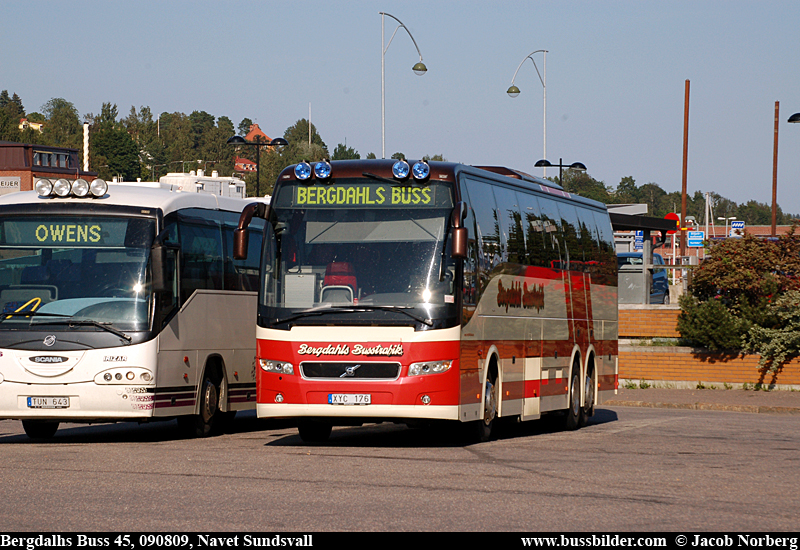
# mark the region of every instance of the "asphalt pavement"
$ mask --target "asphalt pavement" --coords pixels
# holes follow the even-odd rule
[[[620,388],[616,396],[600,405],[682,409],[731,411],[737,412],[770,414],[800,414],[800,391],[774,390],[768,391],[760,390],[726,389],[719,387],[715,389],[669,389],[652,387],[644,389],[632,389]]]

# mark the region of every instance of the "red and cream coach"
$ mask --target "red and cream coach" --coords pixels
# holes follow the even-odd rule
[[[253,203],[243,211],[235,239],[236,255],[247,255],[246,229],[254,218],[265,218],[257,323],[257,416],[298,418],[301,438],[308,441],[326,440],[333,425],[387,421],[406,422],[437,421],[470,422],[478,439],[489,439],[496,417],[538,418],[546,412],[563,412],[567,429],[581,426],[605,397],[615,392],[617,384],[617,274],[612,229],[605,205],[568,193],[552,182],[505,168],[472,166],[443,162],[373,160],[301,163],[286,168],[277,179],[271,204]]]

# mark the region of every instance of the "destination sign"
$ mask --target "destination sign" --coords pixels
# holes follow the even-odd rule
[[[44,247],[125,247],[130,222],[135,222],[138,230],[141,225],[152,226],[152,221],[107,218],[79,217],[63,217],[52,216],[47,217],[7,219],[0,222],[0,243],[9,246]],[[152,228],[148,227],[151,233]]]
[[[275,206],[284,207],[307,208],[370,208],[414,207],[419,208],[452,207],[451,190],[446,186],[433,184],[424,186],[377,184],[360,179],[362,183],[308,184],[287,185],[281,188],[276,199]]]

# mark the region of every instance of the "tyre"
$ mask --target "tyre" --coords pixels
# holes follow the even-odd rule
[[[47,421],[23,420],[22,422],[23,428],[27,436],[32,439],[49,439],[54,436],[59,426],[59,422],[55,421]]]
[[[581,387],[579,375],[580,368],[577,364],[573,366],[573,372],[569,392],[569,407],[566,412],[566,416],[564,425],[566,430],[577,430],[580,426],[580,420],[581,412],[580,397]]]
[[[178,419],[179,425],[189,437],[204,437],[215,434],[221,422],[220,420],[223,413],[219,409],[219,403],[220,389],[218,384],[206,372],[200,390],[200,414],[181,417]]]
[[[313,420],[306,420],[299,422],[298,427],[300,438],[307,443],[321,443],[328,440],[332,430],[332,424],[328,422]]]
[[[487,374],[485,386],[485,392],[483,412],[483,419],[474,423],[475,437],[477,441],[484,442],[490,439],[496,422],[498,398],[497,376],[492,369]]]
[[[588,418],[594,415],[596,384],[594,378],[594,370],[592,366],[584,381],[584,405],[580,411],[579,427],[583,427],[587,424]]]

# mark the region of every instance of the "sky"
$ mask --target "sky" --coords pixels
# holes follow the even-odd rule
[[[547,157],[553,164],[583,162],[591,176],[614,189],[623,177],[632,176],[638,185],[656,183],[669,192],[682,190],[685,81],[690,80],[687,193],[713,191],[740,204],[752,200],[771,205],[772,195],[775,101],[779,102],[778,202],[784,212],[800,214],[800,124],[788,124],[788,117],[800,111],[800,4],[797,0],[631,1],[594,0],[410,1],[233,1],[0,0],[5,25],[0,37],[0,88],[19,95],[28,113],[39,110],[51,98],[61,97],[73,103],[81,115],[100,112],[103,102],[117,104],[121,116],[147,105],[153,113],[202,111],[230,118],[236,127],[247,116],[274,138],[298,120],[310,117],[331,152],[341,142],[365,156],[371,151],[381,158],[381,56],[398,23],[380,11],[400,19],[418,45],[428,72],[420,78],[410,69],[420,59],[408,33],[401,27],[385,52],[385,156],[401,151],[410,159],[441,153],[447,160],[476,165],[501,165],[543,176],[534,163],[544,157],[545,119]],[[546,89],[527,55],[546,49]],[[505,94],[518,67],[515,83],[522,92],[514,99]],[[545,70],[544,53],[531,56],[540,72]]]

